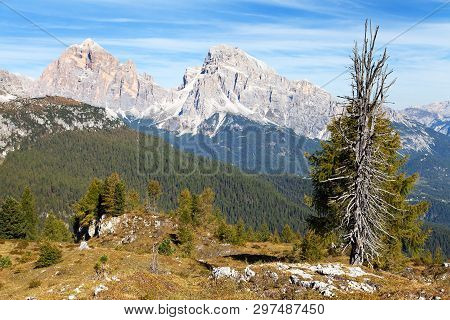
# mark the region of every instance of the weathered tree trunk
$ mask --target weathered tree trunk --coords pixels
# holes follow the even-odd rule
[[[387,89],[393,84],[385,85],[386,78],[391,73],[386,71],[385,65],[387,58],[386,50],[378,61],[374,61],[375,44],[378,28],[373,32],[366,22],[365,39],[360,53],[355,45],[351,73],[353,80],[352,87],[354,96],[346,97],[348,104],[346,111],[349,117],[355,120],[354,135],[348,136],[342,131],[343,138],[349,150],[353,150],[354,158],[354,167],[348,169],[340,176],[332,179],[346,179],[348,183],[348,190],[345,195],[340,197],[340,204],[344,212],[343,219],[347,229],[346,238],[351,246],[350,263],[359,265],[377,255],[380,247],[380,232],[384,232],[384,221],[388,211],[387,204],[383,199],[383,191],[382,184],[388,177],[385,173],[379,170],[381,164],[384,160],[374,146],[375,136],[375,126],[382,114],[382,107]]]

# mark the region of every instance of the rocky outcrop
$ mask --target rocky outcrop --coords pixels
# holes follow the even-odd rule
[[[33,81],[32,79],[19,75],[8,72],[9,71],[0,70],[0,102],[6,102],[12,100],[16,98],[30,97],[32,95]]]
[[[96,287],[95,286],[94,292],[94,296],[98,296],[101,292],[108,290],[108,287],[104,286],[106,285],[101,284]]]
[[[89,250],[90,248],[87,241],[81,241],[79,246],[79,250]]]
[[[98,223],[98,234],[99,236],[103,236],[109,234],[114,234],[117,228],[121,222],[121,217],[110,217],[102,216],[102,217]]]
[[[212,268],[211,278],[215,280],[221,279],[244,283],[249,286],[249,290],[258,290],[258,286],[262,283],[267,284],[269,280],[273,284],[286,290],[287,286],[293,286],[295,291],[311,289],[316,291],[326,297],[333,297],[339,294],[344,293],[361,292],[371,294],[378,290],[372,279],[381,277],[371,273],[367,273],[359,267],[347,266],[338,263],[334,263],[311,265],[307,263],[287,263],[277,262],[275,263],[270,263],[250,265],[241,271],[228,267],[218,267]],[[274,269],[278,270],[278,273],[274,271]],[[355,278],[351,280],[348,277]]]
[[[212,278],[216,280],[218,280],[224,278],[228,278],[239,279],[241,274],[234,269],[229,267],[216,267],[218,268],[213,268],[212,273]]]
[[[298,282],[297,280],[297,283],[294,283],[306,288],[310,288],[319,292],[324,296],[327,297],[332,297],[335,295],[334,291],[338,288],[330,284],[320,281],[302,281]]]
[[[243,275],[243,279],[246,281],[248,281],[252,279],[252,278],[256,276],[256,272],[252,270],[250,266],[247,266],[244,271]]]

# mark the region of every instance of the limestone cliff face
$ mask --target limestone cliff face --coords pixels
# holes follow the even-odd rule
[[[14,74],[4,70],[0,70],[0,102],[6,102],[14,99],[18,97],[26,97],[31,95],[33,84],[33,80],[29,78],[19,75]]]
[[[122,63],[90,38],[79,45],[72,45],[55,61],[48,66],[37,81],[35,85],[34,95],[55,95],[71,98],[97,106],[107,107],[118,112],[140,112],[142,108],[157,104],[159,99],[165,96],[166,91],[155,84],[149,75],[139,75],[133,62],[129,61]]]
[[[306,81],[291,81],[279,75],[270,67],[239,49],[224,45],[219,45],[210,49],[201,68],[188,69],[183,79],[183,84],[176,93],[176,98],[171,101],[172,108],[166,109],[166,118],[161,119],[160,127],[174,131],[196,133],[205,120],[216,114],[221,118],[228,114],[234,114],[243,116],[255,121],[273,124],[293,129],[297,133],[312,138],[322,138],[326,124],[332,115],[336,114],[337,108],[330,94]],[[215,124],[220,125],[220,121]],[[207,130],[213,132],[217,130]]]

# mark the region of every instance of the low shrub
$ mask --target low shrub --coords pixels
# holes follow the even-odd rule
[[[32,259],[32,253],[29,251],[24,252],[23,255],[17,260],[21,263],[26,263],[31,261]]]
[[[62,259],[62,253],[60,249],[59,249],[55,246],[48,243],[46,243],[40,246],[40,252],[39,257],[36,263],[36,268],[41,268],[50,266],[59,263]]]
[[[97,277],[101,277],[105,274],[107,267],[106,262],[107,264],[108,258],[106,255],[102,255],[99,259],[94,266],[94,270],[96,273]]]
[[[165,239],[159,244],[158,249],[158,253],[162,255],[170,256],[171,255],[175,252],[175,248],[172,245],[172,243],[170,239]]]
[[[310,262],[317,262],[325,256],[326,247],[325,249],[324,239],[318,235],[313,231],[308,231],[305,236],[300,246],[301,250],[301,254],[300,252],[301,259]]]
[[[294,244],[291,259],[295,261],[300,261],[317,262],[325,256],[327,252],[326,246],[324,238],[318,235],[313,231],[309,230],[303,239]]]
[[[0,256],[0,270],[7,268],[9,268],[13,265],[12,264],[11,260],[9,256]]]
[[[36,279],[32,280],[29,283],[28,288],[31,289],[39,287],[41,285],[41,281]]]
[[[21,240],[16,244],[15,248],[19,250],[22,250],[27,248],[29,244],[29,242],[25,240]]]

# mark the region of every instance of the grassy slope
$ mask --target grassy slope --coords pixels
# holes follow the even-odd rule
[[[176,230],[170,219],[166,215],[133,213],[128,215],[126,227],[117,227],[115,234],[89,240],[90,250],[79,251],[77,245],[69,243],[59,244],[63,254],[63,261],[47,268],[35,269],[34,264],[38,256],[38,244],[33,242],[13,241],[0,241],[0,255],[12,257],[13,267],[0,271],[0,299],[24,299],[31,296],[40,299],[67,299],[71,295],[75,295],[77,299],[325,299],[317,291],[293,286],[289,281],[289,274],[279,270],[276,265],[276,261],[283,261],[293,248],[290,244],[250,243],[240,246],[221,244],[206,234],[212,230],[202,229],[196,231],[196,251],[193,259],[180,256],[178,251],[172,256],[158,256],[158,274],[151,273],[148,269],[153,258],[151,252],[153,243],[160,241]],[[336,299],[416,299],[420,296],[429,299],[435,296],[448,300],[448,269],[446,280],[442,280],[442,268],[437,273],[420,266],[411,265],[408,272],[400,275],[362,268],[372,274],[349,279],[346,275],[330,279],[336,287],[347,284],[347,279],[359,282],[367,281],[378,288],[373,294],[354,291],[336,290]],[[229,266],[241,272],[250,262],[257,275],[251,282],[239,284],[232,280],[214,281],[210,279],[211,273],[208,266]],[[93,266],[103,254],[108,256],[107,276],[96,277]],[[347,257],[328,257],[319,263],[340,263],[345,266]],[[121,239],[132,231],[137,237],[136,241],[129,244],[119,244]],[[271,270],[279,274],[279,280],[275,282],[266,276],[266,270]],[[94,289],[100,284],[104,284],[109,288],[97,296],[93,295]],[[315,280],[328,281],[327,277],[308,271]],[[29,288],[32,282],[39,283],[35,288]],[[161,221],[156,228],[155,220]],[[24,260],[28,251],[29,259]],[[111,280],[116,276],[120,281]],[[438,279],[434,278],[438,274]]]

